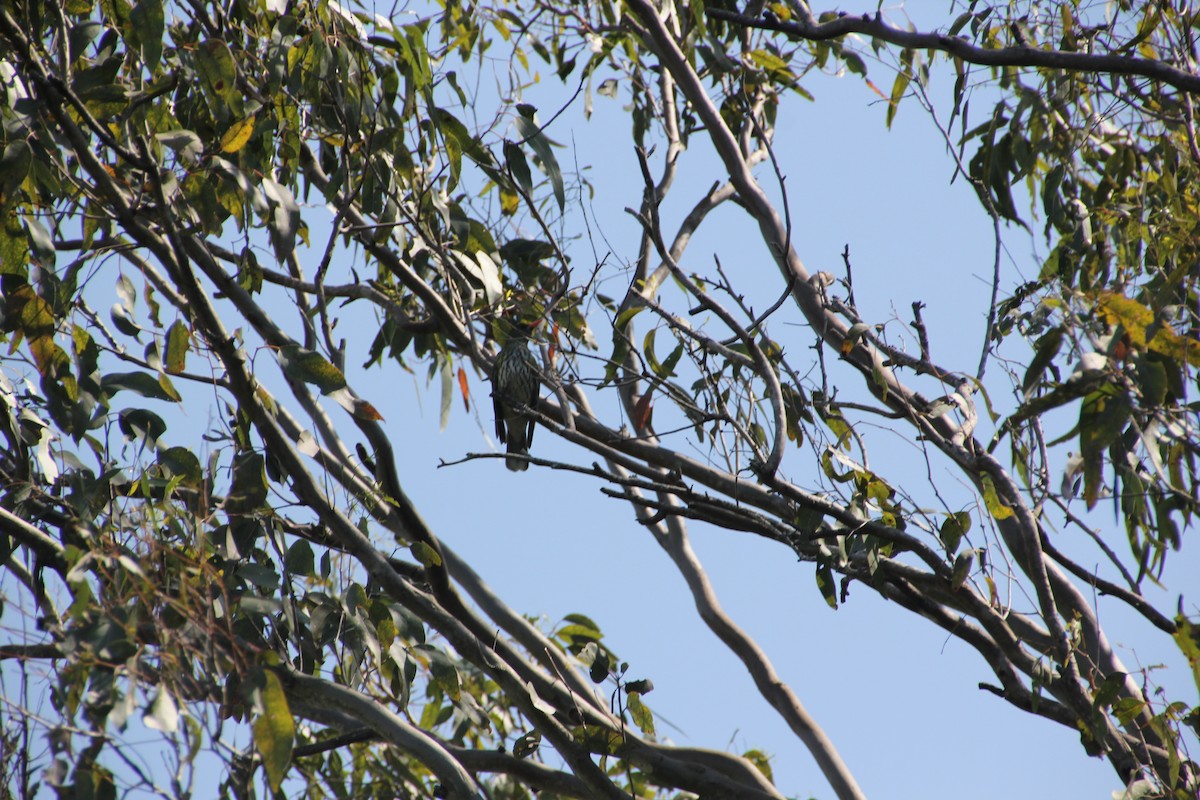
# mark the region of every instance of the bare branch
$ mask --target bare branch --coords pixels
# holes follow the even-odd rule
[[[1048,68],[1070,71],[1105,73],[1140,76],[1172,86],[1184,93],[1200,93],[1200,77],[1160,61],[1131,56],[1031,48],[1027,46],[992,48],[977,47],[961,37],[911,31],[888,25],[880,14],[844,15],[825,23],[785,22],[773,17],[755,18],[717,8],[707,8],[707,13],[714,18],[754,28],[776,31],[799,38],[814,41],[826,41],[854,34],[860,34],[906,48],[940,51],[976,65]]]

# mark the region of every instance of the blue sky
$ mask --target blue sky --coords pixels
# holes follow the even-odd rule
[[[654,679],[650,707],[677,728],[658,727],[681,745],[768,751],[780,786],[788,795],[828,797],[831,793],[805,750],[755,692],[741,666],[700,623],[681,579],[626,506],[601,495],[594,480],[538,469],[512,475],[496,461],[480,461],[434,470],[434,464],[486,449],[492,423],[486,385],[472,380],[474,407],[466,414],[456,397],[448,429],[438,432],[438,388],[386,365],[363,376],[354,386],[383,411],[401,459],[401,480],[439,536],[469,560],[514,608],[553,624],[567,613],[585,613],[597,621],[634,676]],[[1107,763],[1084,756],[1075,733],[1013,709],[975,686],[993,677],[974,652],[859,586],[840,610],[831,612],[817,592],[811,565],[798,564],[789,552],[749,535],[692,525],[693,540],[729,613],[751,632],[835,743],[869,796],[1105,796],[1119,784]],[[923,300],[935,360],[972,372],[982,345],[993,253],[992,225],[965,181],[950,184],[953,166],[941,135],[914,101],[903,105],[890,132],[885,129],[883,101],[859,78],[814,75],[804,83],[817,101],[786,97],[776,130],[776,152],[787,180],[797,249],[810,268],[844,275],[840,253],[849,244],[862,316],[900,330],[914,300]],[[635,258],[639,228],[624,209],[640,201],[640,176],[619,99],[596,97],[590,122],[578,103],[549,126],[560,163],[583,167],[596,195],[568,204],[567,234],[582,234],[581,208],[592,217],[596,244],[576,239],[570,249],[574,268],[586,272],[593,254],[618,266]],[[741,211],[732,206],[713,215],[689,249],[684,269],[708,271],[715,253],[759,309],[781,291],[773,264],[753,247],[753,234]],[[1114,639],[1130,649],[1127,665],[1172,663],[1167,685],[1189,698],[1190,680],[1173,645],[1114,608],[1101,607]],[[720,173],[703,137],[695,136],[662,214],[668,231]],[[873,467],[896,482],[925,469],[906,432],[874,436]],[[1007,228],[1003,288],[1011,288],[1037,272],[1040,242]],[[813,338],[785,308],[771,333],[800,363]],[[547,118],[565,97],[554,76],[545,76],[522,96]],[[541,432],[534,441],[536,455],[587,464],[593,459]],[[1200,568],[1195,546],[1173,558],[1164,585],[1179,587]],[[936,71],[929,93],[947,119],[952,83]],[[934,476],[951,496],[968,497],[958,478],[948,471]],[[797,479],[818,467],[790,454],[788,467]],[[892,74],[873,64],[871,78],[887,92]],[[1176,595],[1148,587],[1160,607],[1173,608]],[[1124,531],[1101,513],[1101,520],[1120,546]],[[993,362],[990,387],[1007,387]],[[1063,548],[1074,551],[1079,535],[1064,534]],[[765,164],[757,174],[770,187],[775,179]]]
[[[626,505],[603,496],[593,479],[540,469],[510,474],[497,459],[437,468],[438,463],[489,449],[492,423],[487,385],[471,376],[472,408],[466,413],[456,396],[447,429],[439,431],[439,386],[389,363],[365,373],[358,370],[375,330],[370,315],[349,313],[337,331],[349,341],[348,373],[355,390],[381,410],[399,459],[401,482],[437,535],[469,561],[512,607],[552,625],[568,613],[586,613],[606,631],[608,645],[630,664],[629,678],[649,677],[657,688],[645,699],[659,717],[659,731],[680,745],[767,751],[779,786],[788,796],[833,796],[810,757],[755,691],[742,667],[699,622],[683,582]],[[758,640],[778,670],[830,736],[868,796],[1104,797],[1119,784],[1107,762],[1086,758],[1075,733],[1013,709],[975,686],[993,676],[975,652],[858,585],[838,611],[828,609],[817,590],[811,565],[797,563],[791,552],[750,535],[693,524],[690,534],[728,612]],[[860,312],[899,333],[914,300],[923,300],[935,360],[972,372],[982,344],[993,249],[992,224],[965,182],[950,183],[953,166],[940,135],[915,103],[903,105],[890,132],[885,130],[883,101],[858,77],[813,76],[804,82],[816,102],[787,97],[777,126],[776,146],[789,191],[796,247],[809,267],[843,275],[841,250],[850,247]],[[595,225],[598,256],[618,266],[635,258],[639,226],[624,210],[641,199],[640,177],[620,100],[597,97],[590,122],[577,103],[548,129],[564,168],[578,162],[597,191],[593,200],[574,198],[568,209],[567,233],[582,233],[581,212]],[[775,268],[760,250],[741,211],[732,206],[713,216],[689,249],[685,269],[708,270],[716,253],[757,307],[766,307],[781,291]],[[1195,699],[1188,672],[1171,642],[1107,603],[1101,616],[1132,667],[1166,662],[1172,669],[1155,675],[1178,697]],[[696,136],[662,215],[669,230],[720,173],[703,137]],[[913,476],[921,492],[925,465],[904,430],[895,435],[872,430],[872,466],[898,484]],[[1045,244],[1007,229],[1003,287],[1012,287],[1039,269],[1034,252]],[[786,308],[773,323],[772,334],[799,364],[810,358],[811,335]],[[1195,542],[1170,560],[1164,586],[1191,589],[1200,566]],[[309,271],[320,261],[329,214],[320,204],[303,209],[315,235],[300,259]],[[594,458],[540,431],[534,441],[535,455],[589,465]],[[524,99],[548,113],[563,101],[563,91],[552,74],[526,90]],[[787,469],[799,482],[820,469],[807,450],[788,455]],[[930,93],[947,117],[952,83],[936,72]],[[951,472],[934,471],[940,489],[966,502],[969,495]],[[1122,548],[1125,534],[1103,507],[1094,516]],[[569,250],[578,269],[588,265],[593,245],[577,239]],[[1147,585],[1147,592],[1160,608],[1174,609],[1175,593]],[[183,414],[197,429],[210,419],[205,408],[187,408]],[[892,75],[873,65],[871,78],[887,92]],[[1078,534],[1063,534],[1063,549],[1083,553]],[[768,186],[775,180],[766,164],[757,173]],[[991,386],[1006,386],[994,363]],[[273,360],[261,353],[265,374]]]
[[[406,452],[402,478],[441,538],[473,562],[512,606],[553,623],[567,613],[586,613],[598,622],[634,677],[651,677],[657,688],[646,700],[675,729],[658,727],[681,745],[768,751],[779,787],[790,796],[832,796],[808,754],[756,693],[744,671],[698,620],[682,581],[625,505],[602,496],[594,480],[540,470],[511,475],[489,460],[429,472],[429,465],[482,449],[491,413],[481,410],[482,431],[456,400],[448,430],[437,433],[437,397],[426,397],[420,412],[412,404],[384,412]],[[752,633],[834,742],[869,796],[1106,796],[1120,784],[1106,762],[1086,757],[1075,733],[1013,709],[975,685],[994,678],[974,652],[859,585],[836,613],[825,606],[816,589],[811,565],[798,564],[788,551],[745,534],[692,525],[693,540],[729,613]],[[992,224],[963,180],[951,185],[952,164],[941,136],[915,102],[902,107],[891,132],[885,130],[881,99],[857,77],[816,76],[805,82],[817,102],[787,98],[776,132],[777,153],[787,177],[797,248],[809,267],[842,275],[841,248],[850,245],[859,307],[870,321],[908,320],[912,301],[924,300],[935,360],[973,372],[982,342],[993,254]],[[589,207],[616,263],[635,257],[638,224],[622,210],[640,199],[640,176],[619,102],[598,97],[590,123],[577,108],[561,116],[546,133],[568,147],[559,162],[586,165],[597,194]],[[761,309],[780,291],[774,267],[764,255],[739,247],[738,237],[750,236],[741,211],[732,207],[713,217],[690,248],[685,269],[708,270],[715,252]],[[1166,662],[1174,667],[1165,681],[1184,697],[1192,697],[1188,672],[1168,639],[1150,635],[1116,608],[1101,607],[1114,639],[1126,650],[1128,666]],[[662,215],[669,229],[719,174],[702,137],[695,137]],[[925,469],[905,430],[888,446],[876,435],[873,466],[896,482]],[[1005,232],[1004,288],[1036,274],[1038,242],[1011,228]],[[1179,590],[1200,567],[1195,547],[1172,558],[1165,585]],[[592,459],[541,432],[533,443],[536,455],[587,464]],[[804,328],[775,324],[771,334],[801,362],[812,338]],[[556,108],[553,76],[523,97],[543,110]],[[952,83],[936,75],[930,93],[947,117]],[[1161,607],[1173,608],[1176,595],[1149,586],[1148,592]],[[1101,521],[1120,547],[1125,534],[1101,508]],[[576,268],[590,255],[586,242],[571,249]],[[877,68],[871,77],[887,91],[892,76]],[[788,459],[794,478],[806,469],[799,454]],[[955,493],[962,483],[948,472],[937,476]],[[398,402],[421,392],[423,378],[412,392],[389,392]],[[1007,387],[994,362],[992,387]],[[1074,552],[1077,533],[1058,543]],[[768,166],[759,167],[760,180],[774,182]],[[474,396],[486,400],[487,387],[475,383]],[[423,413],[423,424],[409,425],[412,414]]]

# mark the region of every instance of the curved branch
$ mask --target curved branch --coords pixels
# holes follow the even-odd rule
[[[725,613],[697,556],[690,546],[686,531],[677,517],[669,516],[665,521],[666,533],[654,537],[668,554],[687,583],[700,617],[709,628],[744,665],[761,695],[772,706],[809,750],[839,798],[866,798],[834,745],[788,684],[780,678],[770,660],[753,639]]]
[[[52,567],[61,574],[66,572],[66,563],[63,557],[64,547],[38,528],[5,508],[0,507],[0,528],[17,542],[35,552],[40,561]]]
[[[1076,72],[1096,72],[1143,77],[1169,85],[1185,93],[1200,93],[1200,76],[1158,61],[1132,56],[1038,49],[1026,46],[994,48],[983,48],[972,44],[965,38],[938,33],[926,33],[906,30],[886,24],[881,14],[846,15],[825,23],[785,22],[773,17],[756,18],[717,8],[708,8],[706,13],[713,18],[754,28],[775,31],[810,41],[825,41],[853,34],[860,34],[906,48],[939,51],[980,66],[1001,66],[1048,68]]]
[[[663,68],[671,71],[702,122],[748,213],[757,222],[763,241],[784,278],[793,288],[793,299],[820,338],[863,376],[867,390],[890,408],[904,412],[917,431],[957,465],[982,494],[989,487],[1013,512],[996,522],[1006,544],[1033,585],[1038,599],[1038,609],[1053,638],[1055,659],[1063,668],[1064,677],[1056,682],[1055,690],[1081,721],[1093,718],[1092,686],[1077,666],[1074,649],[1066,630],[1065,619],[1078,618],[1087,652],[1104,675],[1124,670],[1100,628],[1098,620],[1077,588],[1040,551],[1035,518],[1011,476],[972,436],[976,415],[970,397],[971,384],[965,380],[957,388],[966,422],[957,422],[945,414],[932,419],[920,411],[925,405],[919,395],[899,378],[882,356],[886,351],[869,337],[851,337],[847,322],[826,302],[819,277],[810,274],[787,238],[784,223],[746,164],[736,140],[677,41],[648,0],[628,0],[631,11],[645,28],[643,42],[658,55]],[[1112,765],[1124,776],[1134,759],[1111,717],[1105,717],[1098,733]],[[1141,690],[1128,679],[1122,691],[1140,700]],[[1154,745],[1160,744],[1154,732],[1146,732]]]
[[[451,798],[484,798],[484,794],[462,764],[436,740],[424,731],[411,725],[402,718],[374,700],[348,688],[292,670],[280,669],[279,674],[286,693],[303,704],[336,710],[347,714],[376,731],[390,742],[428,767],[449,790]]]
[[[724,645],[745,665],[761,695],[776,710],[811,753],[841,800],[856,800],[865,797],[833,743],[788,685],[780,679],[768,657],[751,637],[744,632],[722,609],[710,582],[688,540],[686,529],[678,515],[669,512],[663,522],[655,522],[648,512],[648,502],[634,486],[627,484],[628,476],[619,465],[610,460],[609,464],[615,471],[615,477],[626,483],[625,490],[639,520],[651,530],[657,543],[666,551],[687,583],[700,617]],[[663,507],[683,510],[676,493],[659,489],[656,496]],[[580,397],[581,406],[587,411],[586,397]]]
[[[446,744],[444,746],[465,768],[474,773],[484,772],[506,774],[539,790],[558,796],[582,798],[586,800],[592,796],[587,785],[569,773],[561,772],[535,760],[522,758],[499,751],[479,750]]]

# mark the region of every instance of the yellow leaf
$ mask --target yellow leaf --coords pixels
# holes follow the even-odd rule
[[[253,114],[231,126],[221,139],[220,146],[220,151],[224,153],[235,153],[244,147],[249,140],[254,130],[256,118]]]
[[[848,329],[841,344],[840,350],[843,355],[848,355],[870,329],[871,325],[859,322],[853,325]]]
[[[985,504],[990,514],[997,520],[1002,520],[1013,516],[1013,510],[999,499],[993,480],[990,476],[984,475],[982,479],[984,498]]]
[[[277,792],[291,760],[295,734],[294,720],[281,684],[274,672],[267,671],[261,693],[263,710],[255,720],[252,727],[255,745],[261,757],[272,790]]]
[[[1119,325],[1125,330],[1134,346],[1140,349],[1147,349],[1180,361],[1185,361],[1193,366],[1200,366],[1200,343],[1192,338],[1182,337],[1167,325],[1160,325],[1148,339],[1147,333],[1154,325],[1156,318],[1154,311],[1136,300],[1114,292],[1102,292],[1099,298],[1098,307],[1108,323],[1112,325]]]

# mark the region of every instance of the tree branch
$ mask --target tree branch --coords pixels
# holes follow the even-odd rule
[[[1096,72],[1143,77],[1172,86],[1184,93],[1200,93],[1200,76],[1158,61],[1138,57],[1056,50],[1044,50],[1023,46],[988,49],[976,46],[964,38],[937,33],[925,33],[905,30],[887,24],[880,14],[845,15],[825,23],[785,22],[771,16],[756,18],[718,8],[708,8],[706,13],[713,18],[758,29],[775,31],[810,41],[826,41],[854,34],[864,35],[906,48],[940,51],[973,64],[984,66],[1047,68],[1078,72]]]

